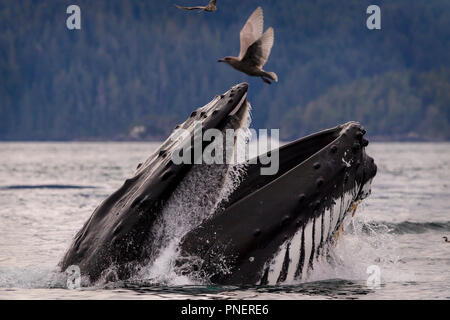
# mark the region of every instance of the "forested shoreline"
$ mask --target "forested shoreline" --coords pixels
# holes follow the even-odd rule
[[[250,86],[248,98],[253,107],[253,128],[279,128],[282,140],[290,140],[352,120],[359,121],[367,128],[369,136],[381,140],[450,141],[450,2],[445,0],[425,1],[378,1],[382,14],[382,30],[368,30],[365,25],[367,6],[374,1],[356,0],[341,1],[323,0],[314,1],[276,0],[218,1],[219,10],[214,14],[178,11],[171,1],[112,0],[104,1],[62,1],[2,0],[0,7],[0,140],[8,141],[29,140],[57,141],[158,140],[165,138],[179,121],[184,121],[194,108],[201,106],[236,83],[246,81]],[[222,56],[239,54],[239,31],[248,16],[259,4],[263,7],[266,27],[272,26],[275,30],[275,44],[265,69],[276,71],[281,81],[270,86],[255,78],[251,78],[216,62]],[[81,7],[82,30],[68,30],[66,26],[66,9],[72,3]],[[198,4],[198,0],[182,0],[183,5]]]

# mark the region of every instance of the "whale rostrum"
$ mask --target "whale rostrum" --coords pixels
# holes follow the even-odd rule
[[[214,182],[210,190],[202,190],[217,200],[201,218],[192,217],[193,223],[180,237],[174,264],[177,273],[219,284],[274,284],[295,280],[304,280],[318,257],[327,255],[347,218],[353,214],[357,204],[370,194],[370,184],[377,170],[373,160],[364,152],[368,142],[364,137],[366,130],[358,123],[352,122],[313,134],[270,151],[278,154],[279,168],[275,175],[261,175],[261,169],[265,162],[260,160],[261,155],[243,164],[196,164],[193,153],[191,163],[174,163],[172,155],[182,149],[194,149],[196,128],[200,122],[202,130],[215,129],[222,131],[228,128],[238,129],[248,124],[250,105],[246,98],[248,85],[243,83],[216,97],[209,103],[193,112],[185,122],[176,127],[188,133],[187,139],[179,139],[173,134],[152,154],[120,188],[100,204],[78,233],[60,263],[63,270],[72,265],[80,266],[81,274],[93,282],[105,277],[106,272],[113,270],[116,279],[129,279],[147,265],[161,248],[161,240],[155,231],[164,215],[169,213],[171,197],[184,191],[179,186],[188,182],[193,173],[201,177],[214,176]],[[239,183],[223,197],[227,177],[239,167]],[[202,151],[212,142],[201,141]],[[185,210],[186,218],[189,219],[190,210]],[[209,189],[204,180],[202,189]]]

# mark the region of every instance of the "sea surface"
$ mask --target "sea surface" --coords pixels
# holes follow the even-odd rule
[[[132,175],[138,163],[143,162],[157,147],[158,143],[0,143],[0,299],[264,299],[450,299],[450,243],[444,243],[443,236],[450,236],[450,143],[371,143],[366,151],[374,158],[379,170],[373,182],[371,195],[359,207],[354,218],[335,248],[335,253],[341,262],[337,265],[318,264],[306,282],[300,283],[288,283],[274,287],[227,287],[204,285],[175,277],[161,278],[161,283],[156,283],[145,272],[131,281],[90,285],[73,290],[67,288],[67,275],[59,270],[57,265],[77,232],[98,205]],[[367,285],[368,267],[379,270],[380,286]],[[159,272],[166,270],[162,260]]]

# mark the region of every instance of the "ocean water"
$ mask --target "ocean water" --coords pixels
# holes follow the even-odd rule
[[[261,299],[450,299],[450,243],[445,243],[442,236],[450,236],[450,143],[371,143],[367,151],[375,160],[379,170],[373,182],[371,196],[360,205],[354,218],[335,248],[335,253],[340,261],[338,265],[318,264],[305,282],[268,287],[231,287],[201,285],[173,275],[157,283],[148,276],[156,270],[146,270],[131,281],[92,285],[75,290],[66,289],[67,275],[58,271],[57,265],[77,232],[99,204],[122,184],[125,179],[132,175],[138,163],[143,162],[159,144],[153,143],[0,143],[0,299]],[[368,266],[376,266],[380,276],[380,287],[367,286]],[[166,262],[163,255],[157,268],[159,273],[164,272]]]

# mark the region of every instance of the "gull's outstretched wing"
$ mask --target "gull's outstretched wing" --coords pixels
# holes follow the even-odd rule
[[[180,6],[176,4],[175,5],[176,7],[183,10],[203,10],[207,7],[202,6],[188,7]]]
[[[215,5],[216,5],[216,0],[210,0],[209,4],[207,5],[212,5],[210,4]]]
[[[240,33],[240,48],[239,59],[242,59],[246,53],[248,48],[256,41],[260,38],[263,32],[263,12],[261,7],[258,7],[252,14],[247,21],[242,29]]]
[[[248,48],[242,60],[244,63],[244,61],[251,65],[261,68],[265,64],[269,57],[274,41],[274,31],[272,27],[269,27],[261,37]]]

